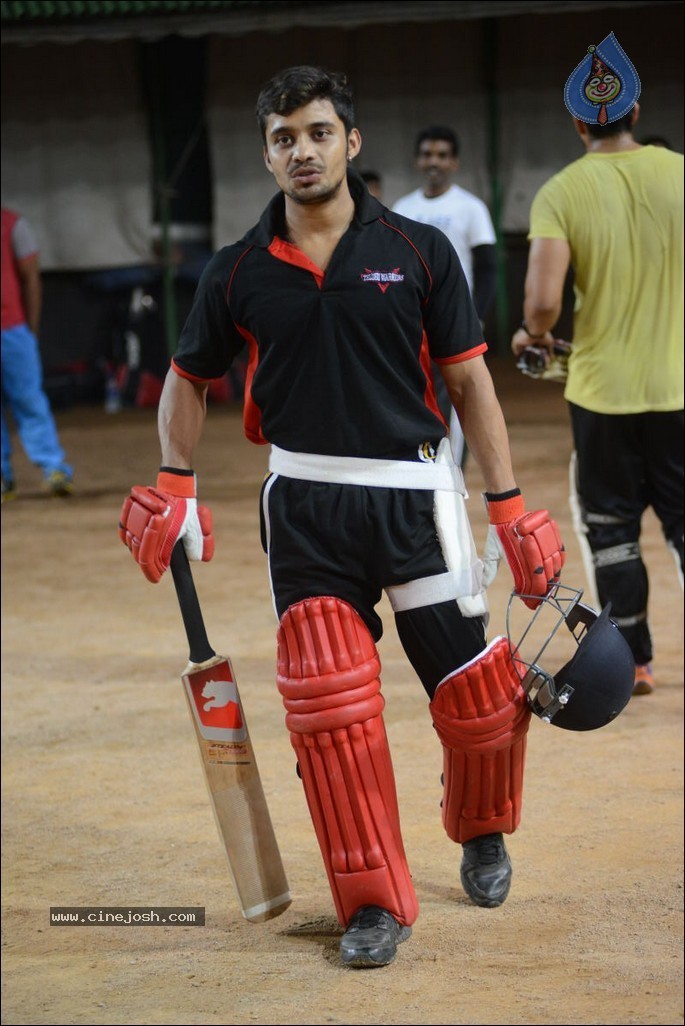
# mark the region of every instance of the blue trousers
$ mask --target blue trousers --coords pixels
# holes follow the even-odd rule
[[[6,407],[11,411],[23,447],[30,461],[41,468],[47,478],[53,471],[63,471],[71,477],[72,469],[65,461],[65,455],[60,444],[55,423],[48,399],[42,387],[42,367],[37,339],[25,323],[1,332],[2,401],[1,412],[1,441],[2,475],[4,479],[12,479],[11,457],[12,453],[12,441],[5,414]]]

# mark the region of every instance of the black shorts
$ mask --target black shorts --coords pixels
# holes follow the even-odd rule
[[[306,481],[272,475],[267,480],[262,491],[262,541],[268,555],[273,596],[279,619],[290,605],[305,598],[320,595],[333,595],[350,603],[362,616],[377,640],[382,634],[381,622],[374,610],[386,587],[445,572],[447,568],[435,529],[432,491],[370,487]]]
[[[262,543],[269,560],[270,582],[278,619],[292,604],[317,595],[332,595],[346,601],[361,615],[376,643],[382,637],[383,624],[375,609],[385,588],[447,572],[447,565],[441,548],[434,519],[434,493],[429,490],[386,488],[304,481],[271,474],[262,488],[261,515]],[[405,650],[430,695],[441,679],[482,650],[486,642],[482,617],[463,617],[455,600],[395,614],[399,635]]]

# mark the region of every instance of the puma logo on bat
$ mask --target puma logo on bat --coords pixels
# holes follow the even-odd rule
[[[204,712],[214,708],[221,708],[226,706],[231,703],[235,704],[235,692],[234,687],[231,683],[224,681],[215,681],[211,680],[206,682],[202,690],[202,698],[207,699],[203,706]]]

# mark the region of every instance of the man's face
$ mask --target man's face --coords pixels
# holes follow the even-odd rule
[[[424,191],[427,196],[438,196],[447,191],[450,186],[459,166],[459,159],[455,157],[450,143],[442,140],[424,140],[420,144],[416,162],[418,170],[424,176]]]
[[[272,114],[267,118],[264,157],[267,168],[274,176],[279,187],[287,197],[300,204],[321,203],[335,196],[346,177],[347,162],[359,152],[361,141],[358,131],[354,128],[346,138],[345,127],[329,100],[316,100],[286,115]]]

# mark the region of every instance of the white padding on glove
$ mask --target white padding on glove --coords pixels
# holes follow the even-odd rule
[[[497,531],[494,525],[490,525],[482,556],[483,570],[483,588],[487,590],[497,576],[501,561],[505,556]]]
[[[185,498],[185,515],[178,533],[177,540],[182,540],[187,555],[189,560],[202,560],[204,549],[204,536],[198,513],[197,498]]]

